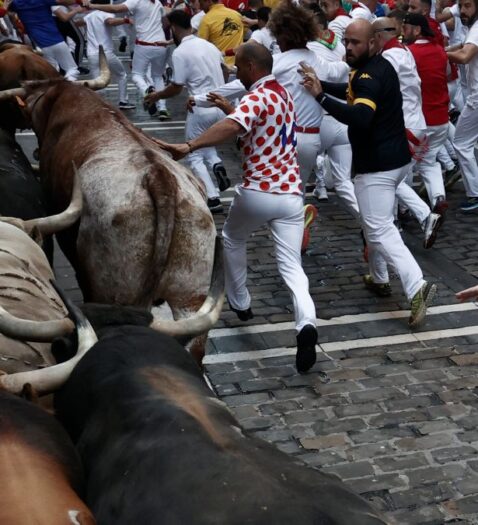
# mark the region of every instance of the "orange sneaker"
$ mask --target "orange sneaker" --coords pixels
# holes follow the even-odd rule
[[[316,218],[318,214],[318,210],[315,206],[311,204],[304,205],[304,229],[301,249],[301,253],[305,252],[309,244],[310,240],[310,227],[313,222]]]

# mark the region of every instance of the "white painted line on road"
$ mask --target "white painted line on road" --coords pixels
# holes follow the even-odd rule
[[[148,126],[161,125],[181,124],[185,124],[185,120],[179,120],[175,121],[171,120],[166,121],[168,122],[161,123],[163,122],[153,121],[133,122],[134,125],[140,127]]]
[[[330,354],[344,350],[349,350],[381,346],[389,346],[407,343],[420,345],[421,341],[426,341],[472,335],[478,335],[478,326],[469,326],[460,328],[417,333],[413,333],[353,340],[323,343],[319,345],[319,350],[325,353]],[[256,360],[273,357],[292,356],[296,354],[296,347],[280,347],[265,350],[227,353],[206,355],[202,363],[206,365],[211,364],[228,363],[251,360]],[[426,350],[429,348],[419,346],[414,348],[415,351]]]
[[[176,126],[164,127],[166,126],[161,127],[155,126],[157,127],[149,127],[142,130],[145,131],[159,131],[164,130],[162,131],[169,130],[184,130],[185,128],[185,126]]]
[[[349,315],[332,318],[328,320],[321,319],[317,319],[317,327],[323,326],[344,325],[362,322],[376,321],[392,319],[404,318],[409,316],[409,311],[404,310],[394,311]],[[251,334],[274,331],[291,330],[295,328],[295,322],[283,322],[285,323],[265,324],[228,328],[214,329],[209,332],[209,338],[213,338],[231,336],[245,334]],[[474,303],[461,303],[457,304],[436,306],[428,308],[427,315],[436,315],[457,312],[461,312],[474,310],[478,310],[478,305]]]

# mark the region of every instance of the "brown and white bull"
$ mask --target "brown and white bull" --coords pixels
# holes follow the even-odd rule
[[[45,177],[44,184],[50,197],[52,211],[63,209],[70,198],[73,178],[72,161],[76,164],[81,177],[84,205],[80,223],[75,229],[58,236],[60,245],[74,267],[85,301],[147,307],[167,301],[175,319],[186,319],[200,308],[208,292],[213,263],[216,232],[214,221],[207,207],[204,189],[186,168],[174,161],[158,147],[158,143],[140,131],[116,109],[86,87],[68,81],[56,81],[49,83],[30,83],[24,90],[13,90],[0,94],[0,98],[22,95],[25,102],[25,108],[38,139],[40,148],[40,168]],[[190,349],[199,362],[203,354],[203,339]]]
[[[21,82],[27,80],[37,80],[55,78],[61,78],[61,76],[52,65],[30,47],[19,43],[8,41],[0,43],[0,90],[10,89],[20,87]],[[14,134],[15,129],[28,127],[28,123],[25,119],[18,105],[18,101],[14,99],[0,102],[0,127]]]

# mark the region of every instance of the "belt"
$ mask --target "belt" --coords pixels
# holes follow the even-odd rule
[[[316,134],[320,132],[320,128],[318,127],[305,128],[300,126],[296,126],[295,129],[296,132],[308,134]]]
[[[163,41],[164,42],[147,42],[136,39],[135,42],[135,44],[145,46],[162,47],[166,47],[167,45],[167,43]]]

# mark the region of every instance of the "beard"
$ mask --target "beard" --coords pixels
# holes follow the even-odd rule
[[[473,25],[477,18],[477,14],[476,13],[472,16],[474,17],[463,16],[465,15],[460,16],[461,21],[463,25],[467,26],[465,27],[470,27]]]
[[[365,52],[358,56],[352,56],[347,53],[346,54],[346,62],[349,66],[353,68],[358,69],[363,66],[369,61],[370,55],[370,50],[365,51]]]

